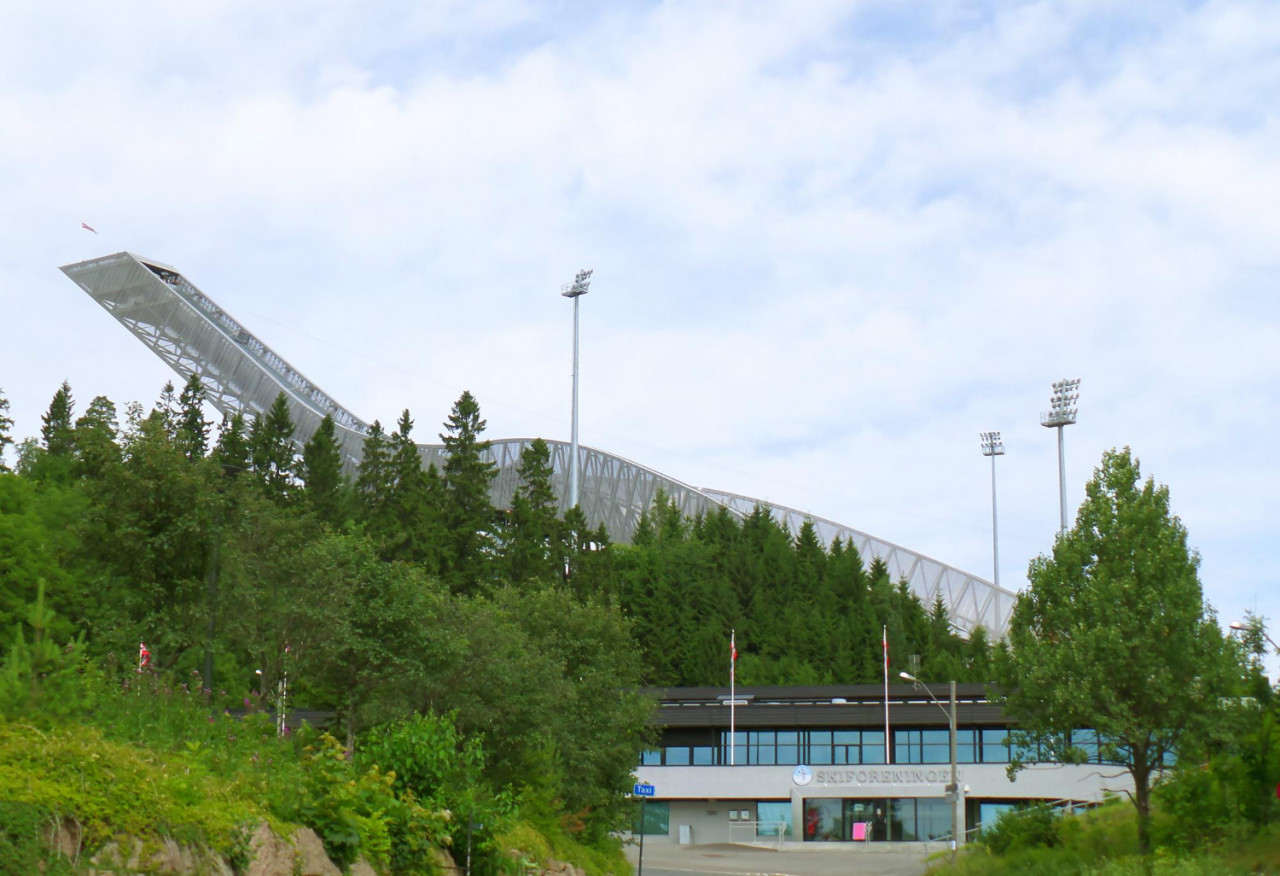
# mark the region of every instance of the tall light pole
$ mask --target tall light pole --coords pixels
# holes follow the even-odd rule
[[[579,461],[578,456],[578,388],[579,358],[579,298],[588,291],[593,270],[585,269],[577,272],[573,283],[562,286],[561,294],[573,300],[574,310],[572,406],[571,445],[570,457],[569,508],[577,506],[579,501],[578,482]]]
[[[1004,454],[1004,448],[1001,438],[1001,433],[997,431],[980,433],[983,455],[991,458],[992,509],[993,523],[993,583],[998,589],[999,585],[998,531],[996,478],[995,457]]]
[[[925,690],[933,701],[948,717],[949,722],[950,774],[950,783],[946,788],[946,796],[951,808],[951,858],[953,865],[956,858],[960,826],[958,807],[960,800],[959,788],[957,780],[957,726],[956,722],[957,708],[956,681],[950,681],[950,710],[943,706],[928,687],[911,674],[903,671],[900,677]]]
[[[1060,532],[1065,534],[1067,527],[1067,503],[1065,491],[1065,464],[1063,427],[1075,423],[1078,411],[1076,406],[1079,396],[1077,390],[1081,379],[1065,379],[1052,383],[1051,410],[1041,414],[1041,425],[1047,428],[1058,428],[1058,446],[1060,489]]]

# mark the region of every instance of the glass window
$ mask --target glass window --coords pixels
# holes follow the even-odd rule
[[[804,800],[804,841],[839,841],[844,839],[843,822],[843,800],[838,798],[819,798]]]
[[[908,800],[900,801],[907,804],[914,802],[914,818],[909,830],[905,817],[903,840],[910,841],[929,841],[949,838],[952,829],[950,804],[943,798],[917,798],[913,801]]]
[[[687,746],[670,746],[665,749],[665,764],[675,766],[686,766],[690,765],[690,748]]]
[[[757,836],[778,836],[781,829],[784,838],[793,836],[791,820],[792,814],[791,802],[761,801],[757,803]]]
[[[921,737],[921,760],[914,762],[925,763],[950,763],[950,734],[949,730],[919,730]]]
[[[799,733],[795,731],[779,731],[776,736],[777,746],[776,762],[780,764],[793,765],[799,763]]]
[[[641,753],[640,764],[648,766],[661,765],[662,761],[662,750],[646,750]]]
[[[1084,752],[1086,762],[1093,763],[1098,763],[1100,758],[1099,741],[1095,730],[1076,730],[1071,732],[1071,743],[1074,748],[1080,749]]]
[[[633,822],[633,833],[649,835],[669,835],[669,803],[664,801],[652,801],[646,800],[638,805]],[[642,818],[644,824],[640,824]]]
[[[809,732],[808,758],[807,763],[814,765],[828,765],[832,763],[832,733],[828,730]]]
[[[923,762],[921,729],[900,729],[894,731],[894,762],[901,764],[918,764]]]
[[[981,733],[981,763],[1009,763],[1008,731],[1004,728],[982,728]]]
[[[713,756],[714,750],[712,746],[694,746],[692,749],[692,764],[702,766],[709,765],[713,765]]]
[[[861,759],[858,763],[865,764],[882,764],[887,762],[885,758],[885,736],[884,731],[862,731]]]
[[[980,731],[973,729],[958,729],[957,734],[957,762],[962,763],[976,763],[976,741]]]

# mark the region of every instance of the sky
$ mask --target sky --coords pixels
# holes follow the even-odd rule
[[[1067,498],[1072,518],[1104,450],[1129,446],[1170,497],[1200,557],[1205,594],[1224,624],[1251,612],[1280,620],[1274,545],[1280,510],[1280,295],[1280,4],[1257,2],[688,2],[208,0],[199,4],[10,0],[0,31],[0,381],[19,438],[39,434],[40,415],[65,379],[81,411],[95,395],[150,405],[174,374],[56,268],[124,249],[171,265],[358,417],[390,423],[408,407],[420,442],[434,441],[453,402],[467,389],[478,398],[492,438],[570,437],[572,305],[558,293],[581,267],[596,272],[581,305],[580,441],[692,484],[743,494],[831,519],[989,579],[993,570],[991,468],[978,433],[1000,430],[1007,452],[996,461],[1001,585],[1021,589],[1030,559],[1050,551],[1060,518],[1056,431],[1039,426],[1055,379],[1080,378],[1078,423],[1065,429]]]

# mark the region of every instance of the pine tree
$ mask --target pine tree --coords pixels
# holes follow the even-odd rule
[[[447,532],[442,568],[455,590],[468,593],[487,577],[486,570],[492,550],[496,514],[489,497],[490,488],[496,475],[496,466],[484,457],[490,443],[481,439],[486,423],[481,417],[478,402],[465,390],[454,406],[445,425],[446,431],[440,435],[446,449],[447,457],[444,468],[444,519]]]
[[[52,457],[69,457],[74,449],[74,431],[73,418],[74,404],[69,383],[64,381],[54,395],[48,410],[42,417],[41,433],[45,452]]]
[[[263,485],[266,494],[275,501],[284,502],[289,500],[295,485],[294,473],[295,453],[292,441],[294,428],[285,394],[281,391],[265,415],[256,418],[250,431],[250,448],[253,467]]]
[[[344,521],[347,515],[346,500],[346,483],[342,471],[342,460],[333,419],[327,413],[317,430],[303,448],[301,475],[304,485],[303,495],[318,518],[325,522],[336,525]]]
[[[208,451],[209,430],[212,423],[204,418],[203,408],[206,398],[204,387],[198,376],[193,373],[185,385],[179,398],[179,412],[177,426],[177,444],[188,459],[203,458]]]

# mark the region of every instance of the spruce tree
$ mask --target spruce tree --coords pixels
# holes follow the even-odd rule
[[[100,477],[111,467],[119,463],[121,458],[121,450],[118,443],[118,423],[115,405],[105,396],[97,396],[90,402],[85,414],[76,421],[74,433],[75,455],[74,471],[78,476],[92,479]]]
[[[440,435],[446,449],[447,457],[444,468],[444,518],[447,531],[443,562],[444,571],[454,589],[465,593],[472,590],[486,577],[486,570],[492,550],[496,514],[489,497],[490,488],[496,475],[496,466],[483,455],[489,450],[489,443],[481,439],[486,423],[481,417],[478,402],[465,390],[454,406],[445,425],[446,431]]]
[[[42,424],[41,433],[45,452],[52,457],[69,457],[74,449],[74,431],[73,416],[74,404],[69,383],[64,381],[54,395],[47,412],[42,415]]]
[[[224,416],[220,429],[217,443],[214,449],[213,456],[228,477],[235,477],[249,469],[250,463],[250,449],[245,430],[245,422],[243,413],[238,411],[229,417]]]
[[[185,385],[179,398],[179,412],[177,426],[177,444],[188,459],[203,458],[209,450],[208,441],[211,422],[205,419],[203,408],[206,398],[204,387],[198,376],[193,373]]]
[[[518,468],[520,481],[513,496],[504,554],[511,581],[515,584],[533,580],[549,581],[559,576],[563,559],[561,525],[556,515],[556,499],[551,483],[552,469],[549,446],[540,438],[533,441],[522,450]]]
[[[390,500],[393,484],[390,462],[390,452],[385,434],[379,420],[374,420],[363,443],[361,460],[358,467],[356,483],[356,497],[361,519],[367,522],[372,522],[380,518]]]
[[[294,485],[295,450],[292,443],[294,428],[285,394],[281,391],[266,414],[255,419],[250,432],[250,448],[253,467],[263,485],[266,495],[276,501],[282,502],[290,500]]]
[[[10,431],[13,426],[13,419],[7,415],[10,405],[8,399],[2,394],[4,390],[0,389],[0,473],[9,471],[4,460],[5,447],[14,443]]]
[[[411,437],[413,421],[407,408],[398,421],[390,442],[390,469],[394,483],[386,510],[383,533],[387,558],[425,564],[431,572],[438,571],[441,534],[438,504],[438,479],[423,470],[421,455]]]
[[[342,471],[342,459],[336,435],[336,428],[332,417],[326,414],[316,431],[303,448],[301,475],[304,485],[303,495],[313,511],[320,520],[335,525],[343,522],[346,516],[345,488],[346,484]]]

